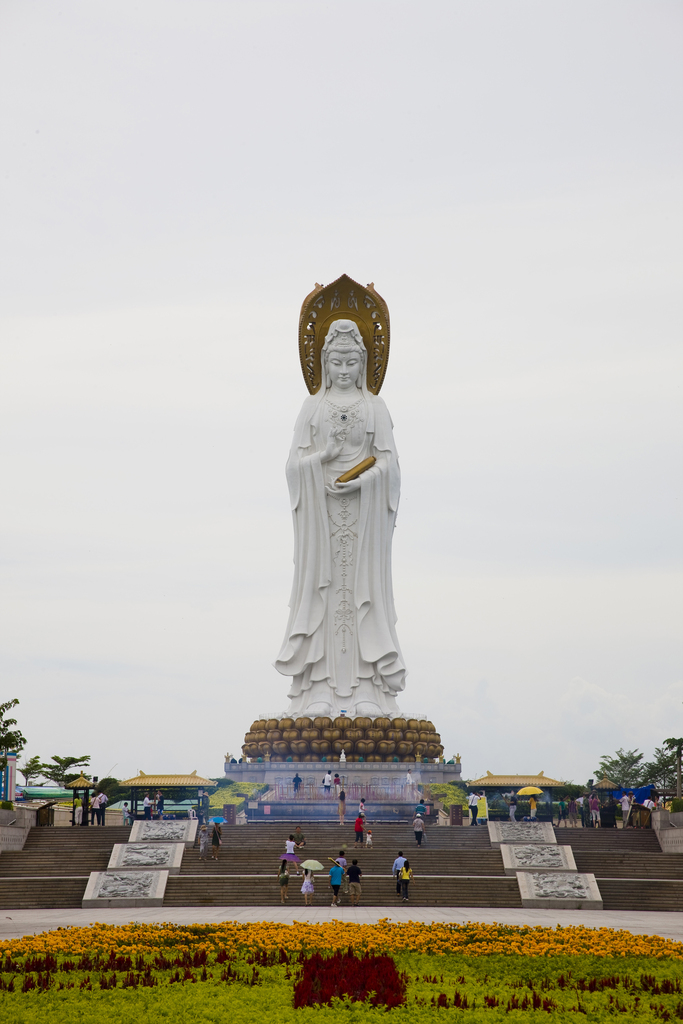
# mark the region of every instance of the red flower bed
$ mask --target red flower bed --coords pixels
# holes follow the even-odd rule
[[[298,1008],[317,1005],[330,1004],[333,998],[349,998],[353,1001],[368,1002],[374,1006],[384,1006],[388,1009],[406,1003],[406,977],[399,973],[392,958],[388,956],[370,955],[356,956],[350,951],[346,953],[337,952],[328,958],[316,953],[302,961],[302,971],[294,987],[294,1007]]]

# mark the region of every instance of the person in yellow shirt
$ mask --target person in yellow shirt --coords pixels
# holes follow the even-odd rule
[[[537,801],[535,796],[531,795],[529,800],[530,804],[530,815],[531,819],[536,819],[537,807]]]
[[[404,903],[409,900],[408,892],[410,883],[413,878],[413,873],[408,860],[405,860],[402,867],[398,873],[401,882],[402,896]]]

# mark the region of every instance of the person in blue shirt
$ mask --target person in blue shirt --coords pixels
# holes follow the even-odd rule
[[[398,851],[398,855],[393,864],[392,869],[392,873],[396,879],[396,891],[397,895],[401,895],[401,887],[400,872],[406,859],[403,855],[402,851]]]
[[[415,815],[425,815],[427,812],[427,810],[424,799],[422,798],[415,808]]]
[[[329,872],[330,882],[333,892],[332,907],[340,906],[339,897],[339,892],[344,874],[344,870],[342,866],[335,862]]]

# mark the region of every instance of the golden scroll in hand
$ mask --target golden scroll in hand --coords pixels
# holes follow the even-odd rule
[[[353,480],[375,464],[376,458],[371,456],[361,462],[351,469],[344,473],[337,479],[336,483],[345,483]]]

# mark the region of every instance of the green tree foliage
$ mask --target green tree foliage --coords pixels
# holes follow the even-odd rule
[[[126,800],[130,801],[130,788],[120,787],[118,779],[112,777],[105,777],[98,782],[97,787],[98,790],[106,793],[111,804],[121,800]]]
[[[18,720],[5,717],[8,712],[20,703],[16,698],[0,704],[0,770],[4,770],[7,764],[6,754],[10,751],[20,752],[27,742],[21,732],[16,728]]]
[[[39,756],[36,755],[31,758],[26,760],[23,765],[19,766],[19,772],[24,778],[24,783],[26,787],[31,785],[32,780],[40,778],[43,774],[43,766]]]
[[[58,786],[63,787],[67,781],[71,781],[78,777],[83,768],[89,765],[91,759],[90,755],[86,755],[79,757],[62,757],[54,754],[51,759],[52,763],[46,763],[42,765],[42,773],[44,777]],[[78,768],[80,771],[73,771]]]
[[[605,776],[619,787],[628,788],[635,788],[647,781],[644,777],[644,754],[635,749],[629,751],[619,748],[613,756],[603,755],[600,760],[598,768],[595,770],[596,782]]]
[[[683,753],[683,738],[669,738],[664,741],[664,747],[671,751],[675,754],[677,771],[677,798],[681,798],[682,794],[681,787],[681,764]]]
[[[652,784],[659,790],[671,790],[676,782],[677,761],[675,752],[662,747],[656,747],[654,753],[653,759],[643,765],[643,777],[645,784]]]

